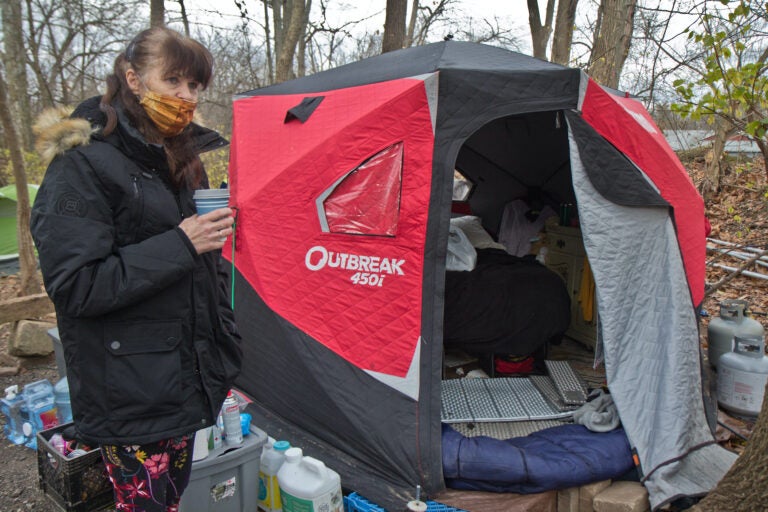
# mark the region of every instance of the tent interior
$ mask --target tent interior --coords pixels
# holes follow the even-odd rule
[[[492,234],[498,234],[505,205],[515,199],[528,199],[535,193],[542,202],[557,210],[560,203],[575,204],[575,197],[571,183],[567,127],[561,111],[549,112],[536,112],[499,118],[487,124],[476,132],[463,144],[456,161],[456,169],[473,184],[468,199],[472,214],[482,218],[484,227]]]
[[[545,452],[573,434],[570,415],[583,403],[589,391],[606,383],[604,369],[594,366],[598,327],[593,280],[589,313],[584,316],[579,289],[587,259],[581,241],[571,172],[568,127],[561,110],[511,115],[495,119],[472,134],[460,148],[455,164],[451,226],[461,226],[476,249],[477,259],[467,269],[455,270],[447,264],[444,313],[443,421],[451,427],[443,436],[444,472],[448,488],[528,493],[555,488],[530,483],[540,478],[554,486],[567,484],[573,465],[573,451],[552,454],[565,463],[548,463],[546,470],[535,467],[541,444],[526,446],[529,434],[542,431],[553,437]],[[591,431],[582,446],[590,447],[580,456],[592,460],[605,471],[599,476],[606,479],[633,478],[630,448],[616,420],[611,434]],[[540,396],[560,402],[554,413],[526,419],[514,411],[496,420],[484,415],[483,406],[468,405],[478,417],[453,421],[451,413],[463,414],[461,401],[535,403]],[[513,442],[516,455],[522,453],[529,467],[517,472],[511,469],[506,482],[491,470],[475,472],[471,477],[461,460],[454,469],[449,462],[456,453],[467,454],[468,450],[455,444],[473,443],[473,457],[490,456],[488,467],[508,466],[516,458],[502,441]],[[547,394],[537,380],[530,389],[506,383],[530,378],[551,379],[556,393],[564,375],[554,375],[564,369],[577,379],[583,398],[564,404],[556,394]],[[468,373],[490,379],[480,393],[461,385],[460,400],[454,400],[446,383],[464,381]],[[468,224],[466,220],[478,218],[485,233],[478,237],[478,224]],[[565,363],[567,367],[555,366],[554,360]],[[449,235],[448,259],[452,249]],[[586,482],[573,480],[574,486]],[[510,215],[518,215],[513,224]]]
[[[556,254],[552,264],[547,264],[542,231],[556,222],[570,224],[563,228],[571,238],[579,237],[576,201],[571,180],[567,125],[561,111],[549,111],[514,115],[495,119],[479,129],[462,144],[455,163],[452,224],[466,231],[471,243],[479,250],[478,260],[487,261],[488,249],[496,251],[492,271],[485,267],[476,277],[449,271],[447,275],[444,338],[445,344],[485,355],[497,353],[515,356],[528,356],[535,352],[538,359],[545,358],[550,345],[559,343],[570,322],[572,289],[567,289],[570,269],[558,269]],[[496,244],[478,243],[472,232],[481,228],[475,224],[468,232],[465,213],[476,219]],[[488,293],[488,287],[508,287],[502,294]],[[481,323],[499,322],[498,330]],[[587,346],[594,347],[594,336],[588,336]],[[533,260],[540,250],[539,263],[545,263],[547,269]],[[488,310],[506,308],[494,315]],[[577,254],[585,259],[582,247]],[[492,363],[489,368],[491,375],[495,373]],[[541,324],[524,326],[525,322]]]

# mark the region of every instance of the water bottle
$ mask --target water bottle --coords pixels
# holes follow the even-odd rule
[[[265,512],[282,512],[282,505],[280,495],[280,490],[277,478],[277,474],[285,460],[285,453],[290,447],[290,442],[282,440],[273,442],[265,447],[260,459],[258,504],[259,508]]]
[[[55,403],[57,410],[59,424],[64,424],[72,422],[72,414],[69,390],[67,377],[66,376],[57,382],[54,388]]]
[[[5,389],[5,396],[2,400],[2,413],[6,416],[6,421],[4,427],[4,434],[13,444],[24,444],[26,439],[22,429],[24,423],[24,419],[22,415],[22,409],[24,405],[24,401],[23,397],[19,395],[18,385],[12,385]]]
[[[239,405],[233,393],[230,390],[223,404],[221,412],[224,426],[224,441],[229,446],[241,446],[243,439],[241,424]]]
[[[24,385],[23,396],[29,416],[29,421],[25,423],[23,429],[25,434],[28,434],[28,440],[26,444],[29,448],[37,449],[36,434],[37,432],[57,426],[58,422],[57,412],[53,387],[47,379]]]

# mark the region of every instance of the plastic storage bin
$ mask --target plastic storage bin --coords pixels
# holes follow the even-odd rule
[[[39,485],[44,494],[62,510],[69,512],[89,512],[114,508],[113,488],[106,473],[99,448],[93,449],[85,454],[72,458],[66,458],[48,442],[55,433],[59,433],[72,424],[66,424],[42,431],[37,433],[37,454]]]
[[[67,376],[67,371],[63,348],[59,335],[59,331],[58,328],[53,328],[46,331],[52,340],[59,377],[61,379]]]
[[[235,512],[256,511],[258,504],[259,474],[260,458],[263,447],[267,439],[266,433],[251,425],[249,436],[244,436],[242,445],[238,447],[229,447],[224,444],[219,448],[211,450],[207,458],[193,462],[189,485],[182,496],[179,512]]]

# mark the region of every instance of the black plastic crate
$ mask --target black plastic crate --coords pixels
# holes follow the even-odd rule
[[[61,509],[67,512],[89,512],[114,508],[113,490],[102,459],[100,449],[93,449],[82,455],[67,459],[48,442],[55,433],[60,433],[72,423],[37,432],[37,453],[39,485],[44,494]]]

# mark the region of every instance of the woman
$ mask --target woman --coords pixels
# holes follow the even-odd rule
[[[116,59],[104,96],[84,101],[68,119],[37,125],[39,147],[49,156],[53,156],[33,207],[31,225],[47,292],[55,305],[60,336],[65,354],[75,426],[83,440],[99,444],[115,491],[117,510],[175,511],[190,477],[194,433],[213,424],[229,388],[240,369],[240,339],[228,301],[226,270],[220,251],[234,221],[230,207],[197,216],[192,196],[195,190],[209,185],[198,153],[227,144],[218,134],[190,122],[200,92],[208,86],[212,73],[212,55],[199,43],[164,27],[141,31]]]

